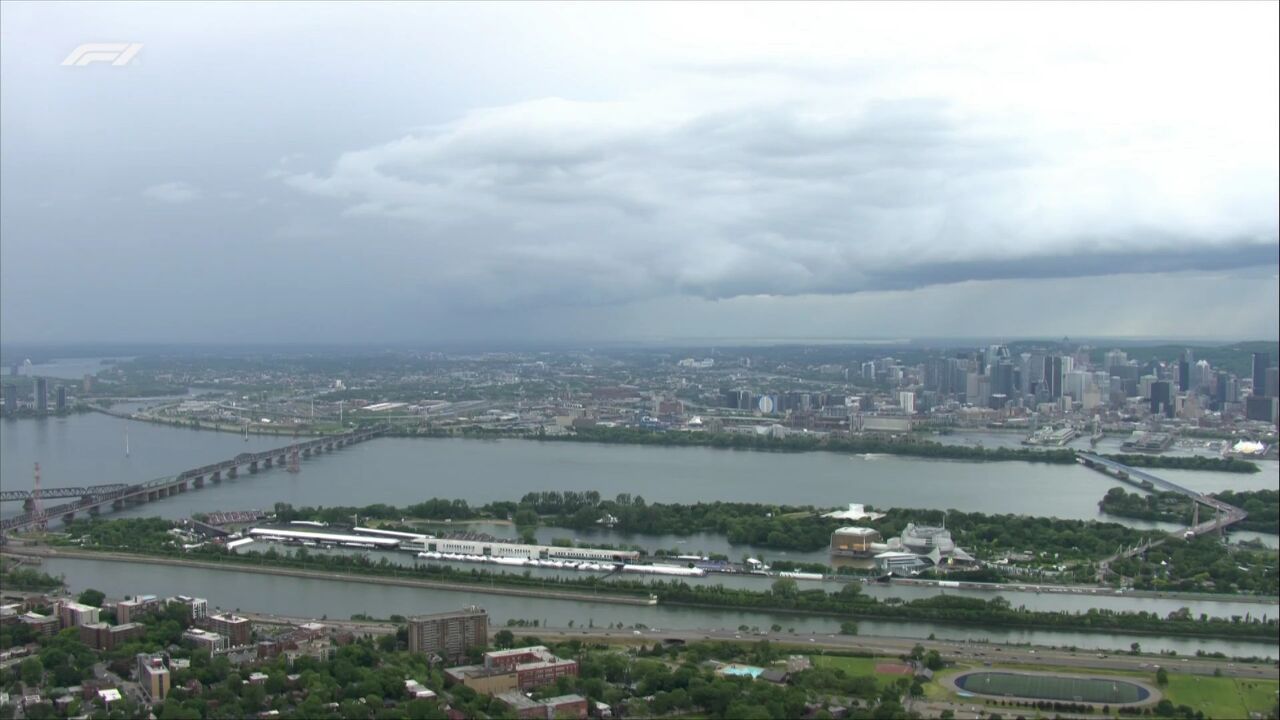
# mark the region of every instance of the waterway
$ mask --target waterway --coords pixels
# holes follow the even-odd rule
[[[863,593],[876,599],[896,598],[908,601],[944,594],[975,598],[987,601],[999,596],[1009,601],[1011,606],[1040,611],[1083,612],[1093,608],[1124,612],[1144,611],[1166,615],[1186,607],[1195,617],[1204,614],[1215,617],[1229,618],[1234,615],[1273,618],[1280,615],[1280,605],[1272,599],[1255,602],[1234,601],[1228,595],[1220,599],[1204,596],[1160,597],[1106,592],[1098,595],[1076,593],[1019,591],[1013,584],[996,590],[957,588],[943,588],[901,583],[883,584],[874,582],[861,585]],[[309,554],[363,555],[376,563],[385,558],[388,562],[407,567],[418,565],[445,565],[464,571],[478,570],[486,572],[552,578],[580,578],[607,573],[541,568],[520,568],[514,570],[491,564],[418,559],[414,553],[392,551],[307,548]],[[761,591],[768,589],[778,577],[743,574],[710,573],[703,577],[683,577],[677,579],[691,585],[717,585]],[[797,579],[801,590],[818,589],[835,593],[846,581]],[[243,547],[238,551],[266,552],[271,547],[281,554],[294,553],[297,547],[271,542],[259,541]],[[621,573],[614,578],[634,582],[663,583],[673,578]]]
[[[572,621],[576,626],[642,623],[652,628],[701,629],[731,629],[744,625],[766,629],[775,624],[802,632],[829,634],[839,632],[839,619],[786,614],[662,606],[627,606],[590,602],[487,595],[475,592],[368,585],[356,581],[322,580],[143,564],[57,558],[44,560],[43,571],[65,577],[73,594],[91,586],[113,597],[141,594],[171,595],[184,594],[207,598],[212,607],[297,616],[347,618],[359,612],[379,617],[437,612],[473,604],[482,605],[500,626],[510,619],[539,620],[542,625],[565,627]],[[1187,656],[1200,650],[1238,656],[1275,655],[1274,644],[1244,641],[992,628],[977,628],[926,623],[861,620],[858,624],[861,635],[969,640],[1059,646],[1120,651],[1137,641],[1148,652],[1171,650]]]
[[[652,501],[693,502],[709,499],[836,506],[855,501],[881,507],[923,507],[1089,519],[1099,517],[1097,502],[1116,481],[1077,466],[1013,462],[983,463],[818,452],[789,454],[695,448],[652,447],[513,440],[445,440],[382,438],[303,462],[303,473],[265,472],[131,511],[136,514],[181,517],[200,510],[269,508],[277,501],[300,505],[408,504],[432,497],[461,498],[473,503],[515,499],[532,490],[596,490],[607,497],[626,492]],[[283,445],[285,438],[252,435],[247,442],[237,435],[126,421],[95,413],[68,417],[0,422],[0,473],[6,485],[27,486],[34,462],[41,462],[44,486],[135,482],[174,473],[242,452]],[[1169,478],[1198,490],[1275,488],[1280,480],[1276,462],[1267,462],[1262,473],[1249,475],[1190,471],[1163,471]],[[131,454],[124,455],[124,432],[128,427]]]

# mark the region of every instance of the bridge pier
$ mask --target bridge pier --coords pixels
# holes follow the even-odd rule
[[[238,466],[232,466],[227,473],[227,478],[236,478],[238,475]]]
[[[284,466],[287,462],[287,458],[285,454],[281,454],[276,460],[277,464]]]
[[[96,516],[100,513],[101,509],[101,505],[93,505],[88,508],[88,511],[91,516]]]
[[[211,481],[215,483],[220,483],[222,480],[222,471],[214,471],[211,476]]]
[[[157,500],[159,498],[158,491],[153,490],[146,493],[146,501],[149,502]]]
[[[112,510],[118,510],[122,509],[125,505],[125,499],[117,499],[112,502]]]
[[[312,451],[310,447],[307,447],[302,450],[301,455],[304,457],[310,457]]]
[[[30,513],[34,508],[34,500],[29,497],[23,500],[23,509],[24,513]]]
[[[324,448],[328,451],[332,451],[336,448],[335,447],[334,443],[327,443]]]
[[[274,459],[269,455],[263,462],[265,468],[269,468],[273,467],[273,463]]]
[[[180,482],[177,486],[177,490],[179,493],[183,493],[187,492],[188,488],[188,484],[185,482]]]
[[[203,476],[197,476],[193,478],[193,487],[197,489],[203,488],[205,480]]]
[[[248,470],[250,474],[256,474],[259,470],[259,465],[258,461],[251,461],[248,466]]]

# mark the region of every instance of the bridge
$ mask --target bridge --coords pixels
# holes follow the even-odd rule
[[[81,487],[42,488],[40,492],[41,499],[55,499],[73,497],[91,497],[110,493],[127,488],[127,484],[120,483]],[[5,490],[0,492],[0,502],[21,501],[29,503],[35,498],[32,490]]]
[[[1103,582],[1110,571],[1110,564],[1116,560],[1129,558],[1145,553],[1151,548],[1162,544],[1169,539],[1188,539],[1214,532],[1221,534],[1223,529],[1246,518],[1248,513],[1211,496],[1203,494],[1141,470],[1093,453],[1076,451],[1077,461],[1088,467],[1149,491],[1159,488],[1187,496],[1192,500],[1194,509],[1192,525],[1176,533],[1154,540],[1146,540],[1138,546],[1120,550],[1115,555],[1100,562],[1098,570],[1099,580]],[[1201,504],[1215,511],[1213,518],[1203,522],[1199,521]]]
[[[1180,533],[1184,537],[1190,535],[1197,536],[1216,531],[1220,532],[1224,528],[1247,518],[1247,513],[1241,509],[1224,502],[1212,496],[1203,494],[1141,470],[1123,464],[1096,454],[1077,451],[1077,460],[1086,466],[1148,490],[1159,488],[1185,495],[1193,501],[1194,511],[1193,525]],[[1202,505],[1214,511],[1214,518],[1203,522],[1199,521],[1199,510]]]
[[[207,482],[220,483],[224,478],[236,478],[243,467],[251,474],[278,465],[285,465],[290,458],[307,457],[371,439],[385,432],[385,425],[337,435],[325,436],[275,449],[252,453],[242,453],[231,459],[188,470],[176,475],[136,484],[115,486],[115,490],[102,490],[113,486],[91,486],[80,488],[62,488],[40,491],[40,499],[51,497],[54,491],[61,493],[55,497],[76,497],[75,501],[46,508],[39,512],[34,511],[34,498],[29,491],[24,497],[12,498],[28,500],[28,510],[20,515],[0,520],[0,532],[45,527],[50,518],[60,518],[69,523],[78,512],[98,513],[105,504],[112,509],[159,500],[177,494],[204,487]],[[75,491],[93,491],[87,494]]]

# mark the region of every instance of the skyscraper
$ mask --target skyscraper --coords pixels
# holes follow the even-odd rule
[[[1265,352],[1254,352],[1252,355],[1252,377],[1254,390],[1254,394],[1260,396],[1265,393],[1266,374],[1266,370],[1270,362],[1269,354]]]
[[[36,397],[36,409],[40,412],[47,412],[48,408],[48,383],[46,378],[40,377],[35,381]]]
[[[1151,384],[1150,410],[1152,414],[1163,414],[1170,418],[1174,415],[1174,410],[1171,384],[1167,381],[1156,381]]]
[[[1179,360],[1178,365],[1178,376],[1177,378],[1179,391],[1186,392],[1190,387],[1190,364],[1185,357]]]
[[[4,414],[8,416],[14,415],[17,411],[17,388],[15,384],[9,383],[3,385]]]
[[[56,398],[56,409],[59,413],[66,411],[66,404],[67,400],[66,387],[65,385],[60,385],[57,387]]]

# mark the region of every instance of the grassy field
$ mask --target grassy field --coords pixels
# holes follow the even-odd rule
[[[876,674],[875,665],[883,663],[901,663],[895,658],[844,657],[823,655],[824,656],[810,656],[816,667],[829,667],[843,669],[848,675],[855,676],[873,675],[881,686],[893,684],[897,679],[908,676],[893,674]]]
[[[1260,712],[1265,716],[1276,703],[1276,693],[1280,685],[1275,681],[1170,674],[1168,686],[1163,689],[1167,698],[1176,705],[1187,705],[1211,718],[1248,718],[1250,712]]]
[[[1130,677],[1144,681],[1156,688],[1175,705],[1185,705],[1204,713],[1206,717],[1221,720],[1249,717],[1250,712],[1261,713],[1264,718],[1275,705],[1280,684],[1274,681],[1190,675],[1170,673],[1168,687],[1156,686],[1154,672],[1108,671],[1104,673],[1109,676]],[[1063,674],[1083,674],[1080,669],[1062,666],[1030,666],[997,663],[994,669],[1051,672]],[[944,689],[938,681],[925,685],[926,697],[932,700],[955,700],[954,694]],[[937,681],[969,671],[990,670],[994,668],[975,666],[958,666],[941,671],[936,677]]]

